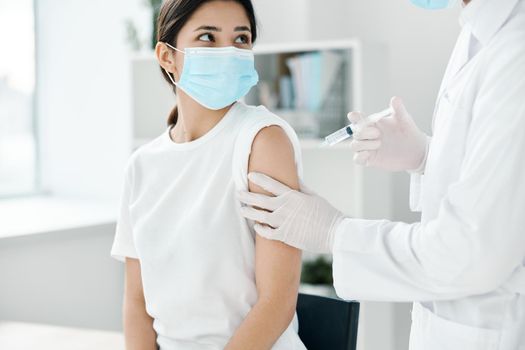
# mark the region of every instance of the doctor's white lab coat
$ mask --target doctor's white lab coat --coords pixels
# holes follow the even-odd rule
[[[384,221],[345,219],[336,232],[334,247],[334,283],[338,296],[347,299],[389,301],[414,301],[410,345],[411,350],[474,350],[487,349],[510,350],[525,349],[525,0],[473,0],[461,13],[462,30],[440,89],[433,120],[433,132],[424,173],[411,178],[411,208],[422,212],[421,222],[413,224]]]

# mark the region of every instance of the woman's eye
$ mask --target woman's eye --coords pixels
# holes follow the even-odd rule
[[[235,43],[242,44],[247,44],[249,43],[249,39],[248,36],[244,35],[242,35],[236,38]]]
[[[212,34],[208,33],[201,35],[198,39],[202,41],[210,42],[214,40],[214,38]]]

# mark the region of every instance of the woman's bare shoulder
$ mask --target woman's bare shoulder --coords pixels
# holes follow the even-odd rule
[[[275,125],[271,125],[261,129],[257,134],[253,140],[249,163],[249,172],[255,171],[264,173],[284,183],[290,187],[297,189],[299,187],[297,171],[293,146],[287,134],[281,126]],[[252,184],[249,188],[252,189]]]

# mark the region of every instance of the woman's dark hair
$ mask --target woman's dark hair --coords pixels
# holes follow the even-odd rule
[[[254,9],[251,0],[165,0],[162,5],[157,21],[157,41],[169,43],[171,46],[177,47],[176,39],[181,29],[200,6],[211,1],[234,1],[242,5],[245,10],[250,23],[252,43],[254,43],[257,36],[256,19]],[[178,115],[177,106],[171,112],[167,121],[168,126],[176,123]],[[167,73],[161,67],[161,71],[165,79],[168,83],[172,84]],[[173,91],[176,92],[176,87],[173,85]]]

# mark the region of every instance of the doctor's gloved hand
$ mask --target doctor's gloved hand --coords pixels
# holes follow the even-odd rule
[[[355,152],[354,159],[356,163],[361,165],[370,166],[392,171],[407,171],[420,172],[424,169],[428,148],[428,136],[418,128],[410,115],[407,111],[401,99],[394,96],[391,100],[390,105],[394,112],[393,115],[384,118],[377,122],[364,127],[354,132],[351,148]],[[359,123],[362,119],[362,115],[357,112],[352,112],[347,116],[351,123]]]
[[[238,199],[249,206],[240,208],[242,215],[249,219],[256,221],[254,228],[257,233],[266,238],[280,241],[302,250],[319,253],[331,253],[336,229],[345,216],[324,199],[310,191],[301,182],[301,192],[294,190],[266,175],[259,173],[250,173],[248,176],[249,180],[276,196],[274,197],[243,191],[239,192]]]

